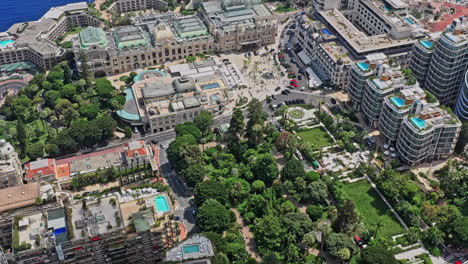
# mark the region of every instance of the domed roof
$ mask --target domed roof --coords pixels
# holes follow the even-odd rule
[[[178,93],[182,93],[191,92],[196,90],[196,87],[193,79],[189,77],[182,77],[178,79],[175,79],[172,84],[177,94]]]
[[[155,27],[154,32],[156,42],[174,41],[174,35],[170,29],[166,24],[160,24]]]
[[[340,58],[337,62],[338,65],[343,65],[344,63],[342,59]]]

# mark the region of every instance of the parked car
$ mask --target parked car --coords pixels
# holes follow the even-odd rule
[[[179,216],[175,216],[174,219],[175,220],[177,221],[181,219],[180,218]]]
[[[336,99],[332,98],[330,100],[332,104],[336,104],[337,103]]]
[[[275,91],[277,91],[281,90],[281,87],[277,87],[276,89],[275,87]]]
[[[363,247],[365,244],[365,243],[359,236],[355,236],[354,239],[356,243],[359,247]]]
[[[276,98],[274,94],[272,94],[271,97],[272,100],[275,100]]]
[[[298,86],[299,88],[299,85],[295,83],[291,83],[290,85],[297,88]]]
[[[303,76],[302,75],[298,75],[298,80],[302,80],[303,78]]]
[[[290,83],[296,83],[297,85],[298,81],[299,80],[295,80],[294,79],[290,80]]]

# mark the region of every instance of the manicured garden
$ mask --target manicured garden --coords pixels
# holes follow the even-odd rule
[[[377,193],[367,181],[364,180],[353,183],[344,185],[345,192],[354,203],[364,222],[367,228],[373,236],[379,222],[380,222],[379,234],[386,235],[396,235],[404,232],[403,227],[398,222],[382,199],[381,200]]]
[[[303,111],[298,109],[294,109],[294,110],[289,111],[289,115],[293,118],[298,119],[302,118],[304,116],[304,112]]]
[[[305,142],[308,142],[316,145],[320,148],[329,146],[333,145],[333,141],[331,137],[328,135],[324,129],[320,127],[310,129],[301,131],[297,133],[298,136],[302,138]]]

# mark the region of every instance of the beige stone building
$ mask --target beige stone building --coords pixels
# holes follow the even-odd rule
[[[161,0],[117,0],[112,4],[110,8],[118,14],[143,10],[147,10],[151,9],[164,11],[167,9],[168,5],[167,1]]]
[[[247,50],[275,43],[278,25],[275,17],[268,7],[257,0],[224,0],[222,1],[210,1],[200,3],[200,13],[203,20],[208,26],[210,31],[214,38],[216,43],[216,50],[221,52]]]
[[[42,17],[36,21],[18,23],[11,26],[6,32],[0,33],[0,41],[7,44],[0,46],[0,65],[7,65],[26,61],[31,62],[43,70],[47,70],[51,68],[58,62],[62,60],[65,54],[65,50],[57,45],[55,42],[59,37],[69,30],[75,27],[99,26],[102,22],[88,14],[88,7],[86,2],[80,2],[52,8]]]
[[[153,15],[136,18],[131,26],[120,27],[108,32],[98,28],[90,27],[82,31],[73,41],[73,50],[79,67],[82,62],[82,53],[86,57],[90,70],[94,72],[96,76],[112,75],[133,70],[162,64],[168,61],[182,59],[188,56],[193,56],[198,53],[206,53],[214,49],[213,40],[203,22],[197,16],[177,18],[173,14],[160,16]]]

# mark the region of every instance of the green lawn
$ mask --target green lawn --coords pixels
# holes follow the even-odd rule
[[[349,197],[355,204],[356,208],[360,214],[367,228],[371,233],[373,235],[379,221],[381,221],[381,225],[379,233],[385,235],[390,235],[390,236],[403,233],[404,229],[399,223],[390,210],[376,192],[366,180],[362,180],[357,182],[345,185],[344,188]]]
[[[305,141],[310,143],[315,144],[320,148],[329,146],[333,145],[333,141],[331,137],[328,135],[324,129],[320,127],[315,128],[301,131],[296,134],[303,139]]]
[[[281,4],[279,4],[275,7],[277,8],[273,11],[276,12],[281,13],[294,11],[297,10],[293,7],[286,7],[288,6]]]

